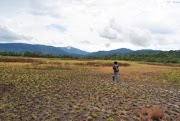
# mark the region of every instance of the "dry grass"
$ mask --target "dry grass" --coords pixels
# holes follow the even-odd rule
[[[128,64],[128,66],[121,66],[121,64],[120,64],[120,68],[121,80],[131,81],[135,81],[139,82],[139,81],[147,83],[147,82],[151,84],[156,83],[164,84],[166,85],[172,83],[170,84],[180,85],[180,67],[176,66],[172,66],[172,67],[164,65],[163,67],[162,64],[160,66],[156,64],[155,65],[145,64],[133,62],[124,62]],[[110,67],[105,67],[98,70],[98,73],[111,74],[113,73],[112,68]],[[123,62],[119,61],[121,62],[120,63],[125,63]]]
[[[140,116],[141,120],[154,121],[163,121],[161,120],[165,119],[163,109],[158,106],[154,106],[150,108],[145,107],[141,108],[140,112]]]
[[[113,65],[113,63],[103,61],[99,62],[101,61],[90,61],[86,62],[76,62],[72,64],[77,66],[81,66],[90,67],[88,66],[92,67],[112,67]],[[119,66],[124,67],[130,66],[130,64],[128,63],[119,63]]]
[[[15,87],[16,86],[11,83],[8,84],[0,84],[0,101],[1,99],[2,98],[6,96],[9,95],[9,94]]]
[[[156,106],[154,107],[152,107],[149,112],[149,119],[153,120],[157,120],[155,121],[159,120],[160,121],[162,119],[163,119],[164,112],[163,111],[160,107]]]
[[[32,63],[36,61],[35,59],[29,58],[0,58],[0,62],[17,62],[24,63],[22,62],[27,63]]]
[[[77,121],[86,120],[100,121],[111,120],[117,121],[122,120],[136,120],[141,121],[139,115],[145,120],[155,120],[164,119],[169,116],[170,117],[168,121],[178,119],[179,109],[179,92],[173,87],[169,90],[162,86],[164,80],[176,79],[179,80],[179,67],[175,67],[141,64],[131,62],[119,61],[122,84],[116,84],[112,82],[112,69],[113,61],[88,60],[72,60],[50,59],[34,59],[37,61],[42,61],[42,63],[37,64],[34,62],[23,63],[25,62],[4,62],[0,63],[0,89],[1,93],[0,106],[0,119],[5,120],[48,120],[52,121],[63,120],[61,121],[73,120]],[[142,105],[161,105],[161,108],[157,106],[149,108],[145,107],[140,109],[140,113],[136,114]],[[167,72],[169,76],[164,76]],[[35,58],[27,58],[31,60]]]

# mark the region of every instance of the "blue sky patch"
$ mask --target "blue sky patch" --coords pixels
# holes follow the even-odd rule
[[[51,24],[47,26],[47,28],[53,30],[61,32],[65,32],[66,30],[67,29],[63,26],[59,24]]]

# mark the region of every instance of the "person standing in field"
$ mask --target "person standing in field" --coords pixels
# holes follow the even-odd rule
[[[115,61],[113,67],[113,72],[114,70],[113,75],[113,80],[114,82],[116,78],[119,82],[120,80],[119,67],[117,61]]]

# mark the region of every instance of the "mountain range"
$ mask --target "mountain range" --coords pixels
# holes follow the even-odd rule
[[[144,50],[139,50],[135,51],[130,49],[124,48],[117,49],[108,51],[102,51],[92,52],[87,52],[77,48],[71,47],[58,47],[42,45],[33,44],[17,43],[0,43],[0,51],[4,51],[19,52],[31,51],[32,52],[40,52],[46,54],[60,54],[65,55],[82,56],[100,56],[116,54],[122,55],[129,54],[141,53],[152,52],[158,52],[161,50],[152,50],[148,49]]]

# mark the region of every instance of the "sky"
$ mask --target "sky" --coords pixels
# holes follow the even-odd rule
[[[166,50],[180,50],[180,0],[0,0],[0,43],[20,43],[39,44],[60,47],[72,46],[86,51],[93,52],[101,50],[111,50],[119,48],[128,48],[134,50],[143,49]]]

